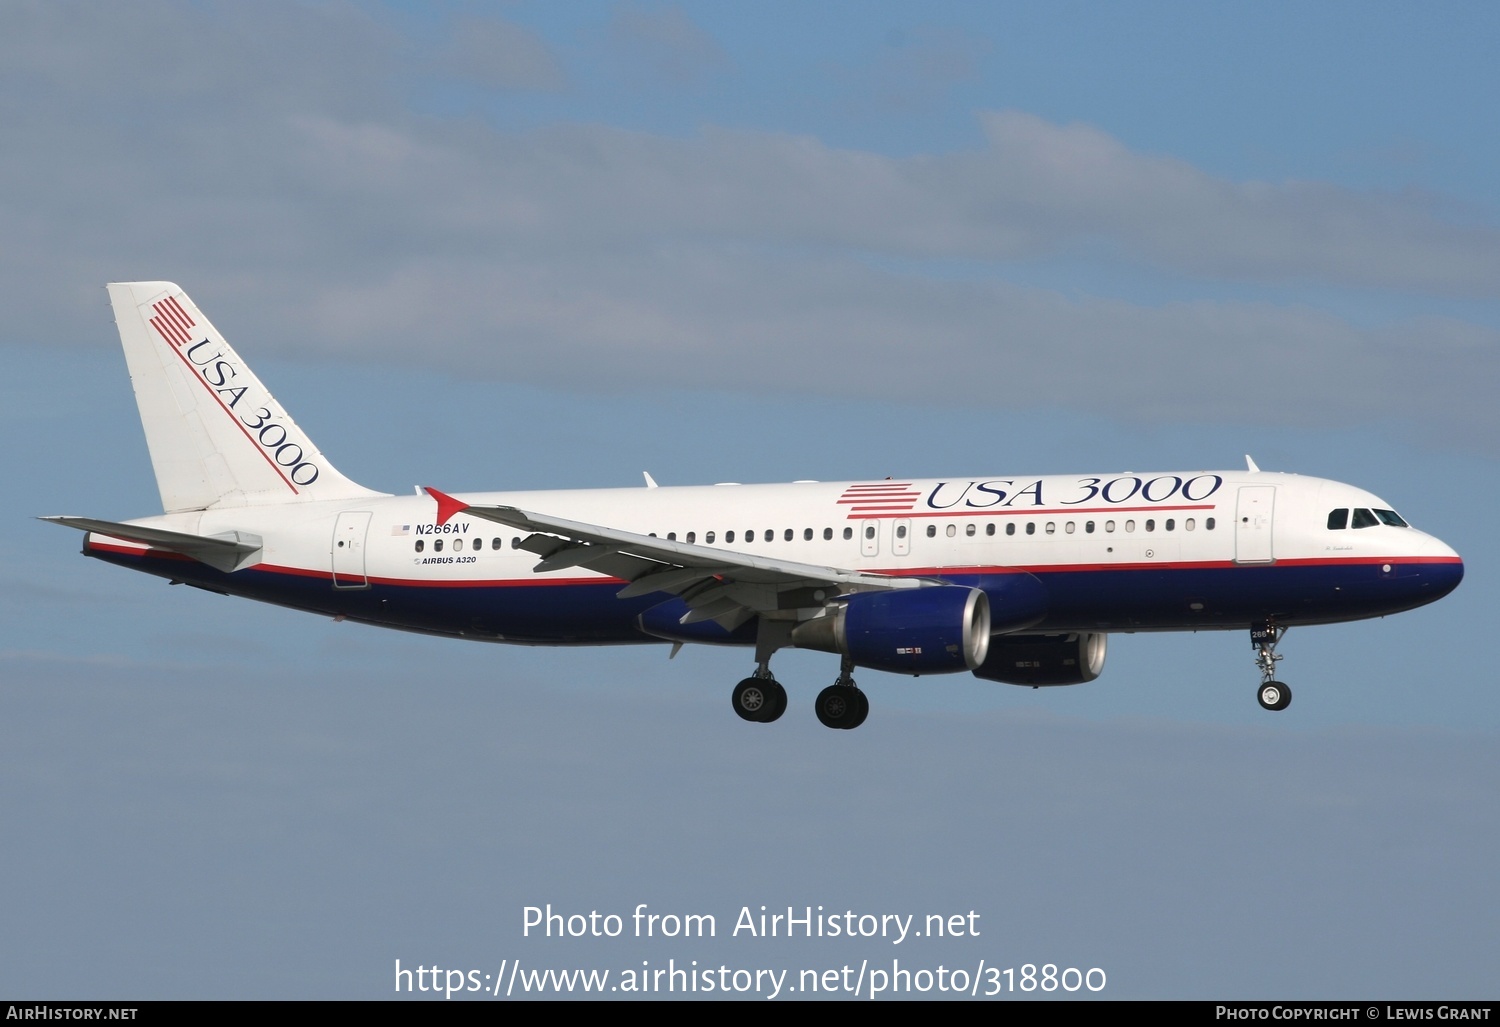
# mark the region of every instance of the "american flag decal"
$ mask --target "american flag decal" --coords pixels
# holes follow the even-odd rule
[[[849,486],[837,502],[850,507],[850,518],[869,513],[910,511],[920,497],[920,492],[914,490],[911,483],[901,483],[887,481],[874,484],[858,484]]]
[[[179,347],[191,340],[190,331],[196,324],[179,304],[173,295],[154,304],[152,308],[156,315],[148,320],[165,341]]]
[[[400,536],[409,535],[411,530],[409,524],[393,525],[391,531],[391,536]]]

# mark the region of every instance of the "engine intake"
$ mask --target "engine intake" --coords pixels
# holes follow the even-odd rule
[[[791,633],[795,646],[849,656],[858,666],[909,674],[942,673],[976,669],[984,663],[990,642],[990,605],[984,592],[979,589],[948,585],[910,589],[857,593],[845,597],[823,615],[799,625]]]

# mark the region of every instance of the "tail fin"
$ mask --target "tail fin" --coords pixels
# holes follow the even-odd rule
[[[178,285],[166,282],[111,283],[108,288],[165,512],[171,512],[381,495],[348,480],[330,464]]]

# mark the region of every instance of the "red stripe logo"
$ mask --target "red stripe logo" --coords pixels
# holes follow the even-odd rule
[[[156,315],[148,320],[161,337],[170,344],[180,347],[191,340],[191,330],[196,324],[178,302],[174,295],[154,304],[152,308]]]
[[[912,483],[901,483],[886,481],[881,483],[850,485],[837,501],[837,505],[849,505],[851,515],[879,512],[910,511],[921,496],[920,492],[913,490]]]

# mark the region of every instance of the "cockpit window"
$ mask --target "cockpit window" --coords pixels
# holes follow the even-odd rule
[[[1352,528],[1358,529],[1376,526],[1379,522],[1370,510],[1360,508],[1353,511]]]
[[[1391,510],[1377,509],[1373,511],[1377,518],[1383,523],[1387,525],[1401,527],[1410,527],[1398,514]]]
[[[1327,527],[1330,530],[1342,530],[1348,527],[1348,516],[1349,512],[1348,508],[1340,508],[1332,511],[1328,514]]]

